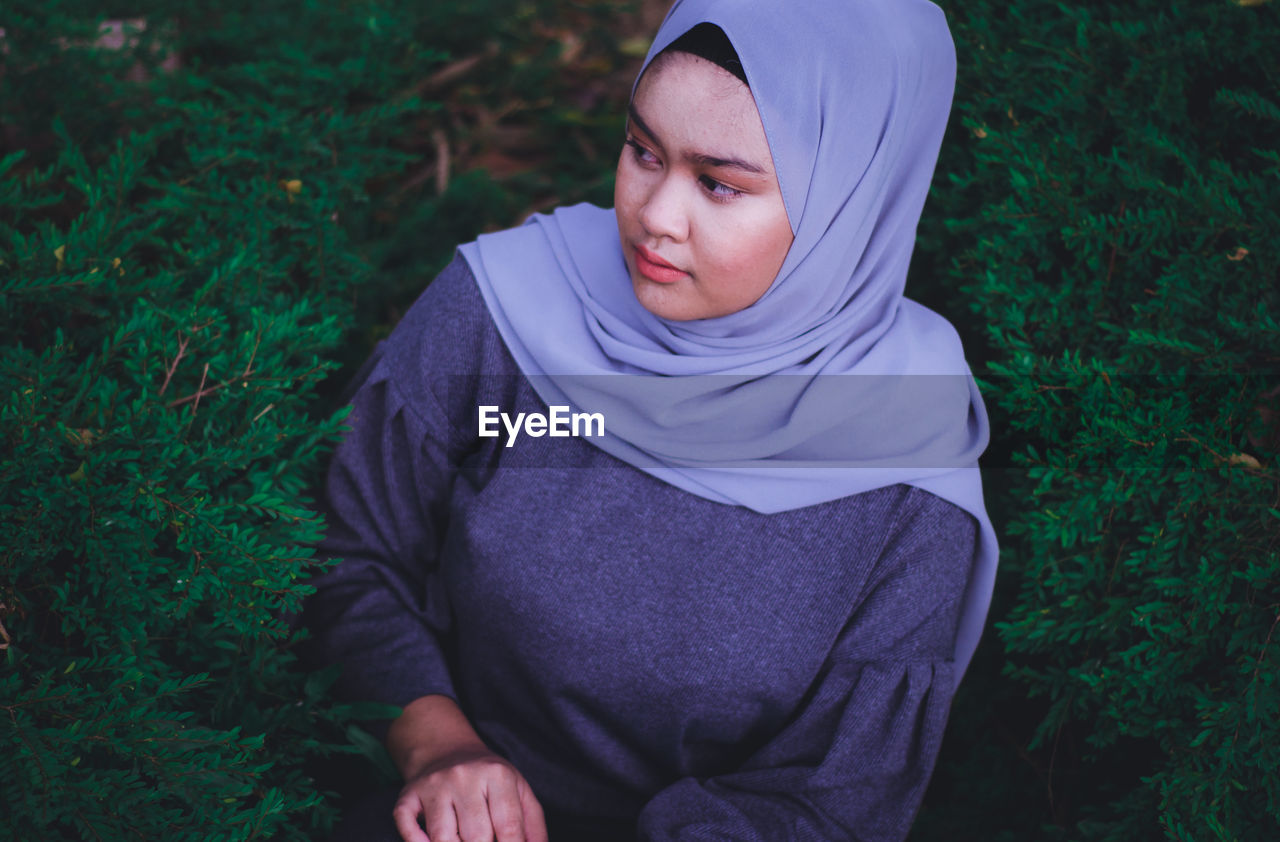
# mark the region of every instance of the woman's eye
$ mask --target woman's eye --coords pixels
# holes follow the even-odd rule
[[[731,199],[742,194],[742,191],[727,186],[708,176],[703,175],[698,179],[703,186],[714,198],[721,199]]]
[[[650,165],[658,163],[657,157],[633,138],[626,139],[626,145],[632,149],[633,154],[637,161],[643,164]]]

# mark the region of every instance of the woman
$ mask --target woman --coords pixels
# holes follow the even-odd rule
[[[954,81],[954,50],[941,10],[924,0],[810,0],[784,4],[681,0],[663,23],[633,93],[612,210],[574,206],[466,245],[384,344],[352,403],[351,432],[335,455],[328,482],[331,530],[324,552],[345,560],[320,579],[306,618],[326,659],[343,662],[342,692],[404,706],[387,731],[387,746],[407,782],[374,816],[352,816],[344,830],[352,839],[457,840],[671,840],[902,839],[925,790],[955,686],[978,640],[994,575],[995,539],[983,508],[976,460],[986,442],[986,420],[955,333],[942,318],[901,297],[916,228],[947,118]]]

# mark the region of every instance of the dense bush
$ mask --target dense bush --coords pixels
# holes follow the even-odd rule
[[[1173,2],[948,3],[962,59],[956,109],[926,225],[931,288],[961,290],[956,302],[939,301],[971,336],[998,439],[986,462],[1004,538],[1001,592],[980,660],[954,712],[949,746],[916,839],[1270,840],[1280,829],[1280,494],[1280,325],[1280,15],[1275,3]]]
[[[352,35],[342,14],[295,16],[288,4],[226,4],[188,38],[175,18],[152,17],[135,50],[95,49],[97,22],[70,3],[7,8],[3,121],[11,151],[0,166],[0,298],[2,430],[0,620],[6,628],[7,663],[0,675],[0,785],[5,839],[307,838],[329,818],[305,765],[320,753],[346,747],[338,727],[349,714],[325,701],[323,678],[308,680],[292,665],[283,613],[296,608],[321,524],[307,508],[304,487],[339,430],[340,416],[311,405],[351,314],[350,296],[370,275],[339,219],[367,202],[365,178],[400,162],[386,141],[402,120],[425,109],[417,100],[392,101],[389,69],[434,57],[409,55],[411,44],[364,27]],[[303,28],[307,48],[275,36],[290,22]],[[167,74],[154,65],[176,49],[186,68]],[[359,59],[377,48],[397,55],[383,67]]]

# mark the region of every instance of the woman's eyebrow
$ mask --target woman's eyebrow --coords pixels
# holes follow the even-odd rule
[[[685,158],[691,163],[701,166],[739,169],[753,174],[767,175],[767,171],[758,165],[738,158],[727,158],[701,153],[686,153]],[[628,107],[628,115],[631,121],[645,134],[656,142],[660,142],[658,136],[654,133],[640,116],[633,102]]]

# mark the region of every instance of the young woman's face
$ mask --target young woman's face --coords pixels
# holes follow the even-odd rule
[[[628,119],[627,138],[616,172],[615,207],[624,255],[638,301],[651,313],[673,320],[705,319],[735,313],[751,305],[770,287],[794,241],[762,124],[749,88],[729,72],[699,57],[677,52],[667,55],[645,73],[636,90]]]

